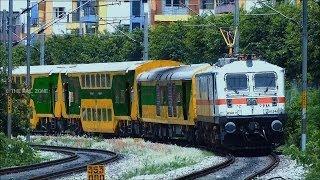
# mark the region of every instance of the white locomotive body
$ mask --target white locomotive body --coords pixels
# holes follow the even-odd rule
[[[213,143],[217,143],[230,148],[240,148],[273,147],[282,143],[283,139],[283,125],[285,122],[285,114],[284,69],[264,61],[258,60],[238,60],[234,58],[220,59],[216,66],[196,75],[197,97],[196,103],[197,111],[197,124],[198,134],[206,134],[198,138]]]

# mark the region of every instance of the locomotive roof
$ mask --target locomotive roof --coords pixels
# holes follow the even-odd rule
[[[230,63],[223,65],[225,66],[219,67],[214,66],[212,67],[207,69],[201,73],[198,74],[203,74],[215,72],[220,72],[231,73],[229,72],[236,73],[254,72],[269,71],[280,71],[284,69],[278,66],[267,62],[262,60],[257,60],[247,61],[237,60],[239,61],[234,61]]]
[[[206,63],[202,64],[182,65],[174,67],[167,67],[157,68],[153,70],[147,72],[141,73],[139,77],[138,76],[138,81],[152,81],[159,80],[157,81],[176,80],[191,80],[194,74],[203,69],[207,67],[210,67],[210,64]]]
[[[33,74],[42,74],[63,73],[79,73],[100,72],[117,72],[133,70],[142,64],[143,64],[150,61],[127,61],[125,62],[116,62],[100,63],[80,64],[58,65],[49,65],[31,66],[30,69],[30,73]],[[19,66],[13,70],[13,75],[21,75],[26,74],[26,66]]]

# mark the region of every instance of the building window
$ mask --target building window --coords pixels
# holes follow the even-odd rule
[[[140,1],[133,1],[132,4],[132,15],[134,16],[138,16],[138,18],[141,14],[140,9],[141,9],[140,6]]]
[[[164,5],[169,6],[177,6],[184,5],[185,4],[185,0],[166,0],[166,4]]]
[[[55,18],[60,18],[64,16],[66,14],[65,9],[64,7],[55,7],[53,8],[54,12]]]
[[[214,9],[214,0],[202,0],[202,9]]]

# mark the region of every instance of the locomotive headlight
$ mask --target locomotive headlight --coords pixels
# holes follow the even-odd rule
[[[282,131],[282,127],[283,127],[282,123],[278,120],[274,120],[271,124],[271,127],[273,131],[278,131],[278,132]]]
[[[227,133],[231,133],[230,134],[235,132],[236,130],[236,126],[233,122],[229,122],[225,124],[225,130]]]

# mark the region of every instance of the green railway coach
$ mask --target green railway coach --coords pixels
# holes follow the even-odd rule
[[[31,119],[32,128],[36,130],[59,132],[72,132],[81,133],[82,131],[96,133],[115,133],[122,128],[133,130],[138,128],[133,127],[138,119],[138,101],[136,77],[141,73],[155,68],[167,66],[179,66],[179,62],[167,60],[154,60],[152,61],[140,61],[118,62],[68,65],[57,65],[31,66],[32,87],[31,92],[31,106],[33,111],[33,115]],[[22,77],[24,77],[26,72],[26,67],[22,66],[14,69],[14,81],[22,81]]]
[[[63,69],[68,67],[70,65],[48,65],[44,66],[31,66],[30,70],[31,78],[30,101],[30,105],[32,112],[32,116],[30,120],[31,125],[34,130],[38,126],[39,129],[48,129],[47,124],[49,123],[42,124],[42,122],[50,122],[53,118],[62,116],[61,109],[61,105],[59,101],[58,93],[59,85],[59,73],[57,70]],[[13,70],[13,82],[16,86],[15,92],[22,92],[25,82],[26,66],[19,66]]]
[[[186,132],[194,127],[196,118],[195,83],[194,77],[196,73],[206,69],[211,66],[208,64],[196,64],[192,65],[182,65],[175,67],[169,67],[159,68],[143,73],[138,77],[139,89],[140,95],[139,93],[140,102],[139,100],[140,111],[139,111],[142,123],[143,131],[145,136],[168,136],[166,137],[182,136],[187,134]]]

